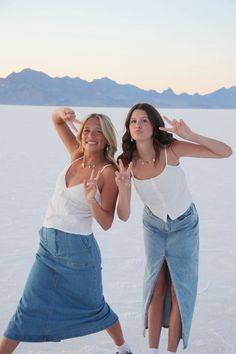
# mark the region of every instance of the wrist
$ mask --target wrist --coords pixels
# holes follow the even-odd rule
[[[131,187],[131,183],[128,183],[124,185],[123,184],[119,186],[118,187],[119,192],[122,193],[126,194],[129,190],[130,192]]]
[[[198,142],[199,135],[197,133],[193,132],[189,135],[188,140],[194,142]]]
[[[89,205],[92,205],[90,206],[97,204],[97,201],[95,197],[94,197],[92,198],[91,198],[87,200]]]

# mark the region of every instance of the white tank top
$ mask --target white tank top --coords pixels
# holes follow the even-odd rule
[[[71,187],[66,187],[66,174],[71,165],[78,160],[74,160],[70,165],[66,166],[62,172],[58,176],[54,193],[49,201],[48,206],[45,217],[43,222],[43,226],[50,228],[54,228],[66,232],[76,234],[84,235],[88,235],[92,233],[92,228],[93,216],[85,196],[84,186],[83,183],[78,184]],[[98,189],[97,191],[95,197],[98,202],[100,201],[100,193]],[[108,166],[112,164],[106,164],[101,171],[101,172]]]
[[[161,174],[155,177],[143,180],[139,180],[133,176],[133,179],[136,190],[140,197],[143,203],[149,207],[153,214],[166,221],[168,215],[171,219],[175,219],[184,213],[189,207],[192,202],[192,197],[187,185],[186,178],[184,172],[180,166],[180,164],[176,166],[168,165],[167,152],[165,148],[165,167]]]

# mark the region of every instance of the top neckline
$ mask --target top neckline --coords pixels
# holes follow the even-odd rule
[[[141,179],[138,178],[134,176],[133,172],[132,174],[133,178],[137,181],[141,181],[139,182],[145,181],[149,181],[155,179],[157,179],[162,176],[165,172],[167,168],[179,168],[180,166],[180,164],[176,165],[172,165],[166,164],[164,168],[161,173],[155,176],[149,178]]]
[[[71,186],[67,186],[66,179],[66,175],[68,171],[74,162],[81,160],[84,157],[79,157],[81,158],[76,159],[70,163],[70,164],[66,166],[64,172],[63,171],[63,176],[64,186],[66,190],[68,190],[72,189],[76,187],[83,186],[84,184],[83,182],[79,183],[76,184]],[[101,170],[100,174],[102,173],[104,169],[108,166],[110,166],[113,164],[106,164],[106,166],[105,164]],[[99,189],[96,190],[100,193]]]
[[[164,168],[158,175],[148,178],[143,179],[139,179],[134,176],[133,171],[132,174],[133,178],[138,181],[149,181],[155,179],[157,179],[163,175],[168,167],[173,168],[178,167],[180,166],[180,162],[178,165],[169,165],[168,163],[168,159],[166,145],[164,149],[165,159],[165,164]]]

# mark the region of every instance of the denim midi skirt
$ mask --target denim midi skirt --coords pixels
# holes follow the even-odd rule
[[[187,347],[197,292],[199,247],[198,226],[198,215],[194,204],[193,204],[178,218],[173,220],[168,217],[166,222],[154,215],[149,208],[145,205],[143,215],[144,241],[146,256],[146,265],[144,278],[143,301],[143,315],[144,335],[148,325],[148,309],[157,280],[162,266],[165,261],[168,267],[167,282],[167,290],[164,304],[163,327],[169,327],[169,319],[171,308],[171,297],[170,286],[172,281],[179,306],[182,324],[182,330],[183,348]]]
[[[40,230],[40,243],[36,258],[28,278],[23,294],[16,311],[9,324],[7,329],[4,334],[8,338],[19,341],[32,342],[55,341],[85,335],[103,330],[111,326],[117,322],[118,318],[105,301],[103,295],[101,273],[101,257],[98,245],[93,235],[79,235],[66,233],[55,229],[42,227]]]

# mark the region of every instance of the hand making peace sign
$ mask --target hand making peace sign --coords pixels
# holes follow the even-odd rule
[[[92,202],[96,200],[95,199],[96,192],[98,188],[97,184],[101,171],[99,170],[96,176],[94,176],[95,172],[93,168],[92,171],[89,179],[88,179],[84,181],[85,195],[88,202]]]
[[[61,118],[71,127],[71,129],[77,132],[77,127],[76,129],[75,123],[79,124],[83,124],[81,123],[83,122],[76,118],[76,116],[75,111],[73,109],[65,107],[64,109],[63,107],[60,113]]]
[[[172,120],[165,116],[163,116],[163,119],[172,126],[170,127],[159,127],[159,131],[160,130],[168,132],[173,133],[184,139],[189,140],[191,136],[193,133],[192,131],[182,119],[178,120],[174,119]]]
[[[125,189],[129,189],[130,187],[130,180],[132,173],[132,163],[131,161],[126,169],[121,159],[119,159],[118,162],[118,169],[120,170],[115,172],[116,176],[115,180],[117,185],[119,189],[123,188]]]

